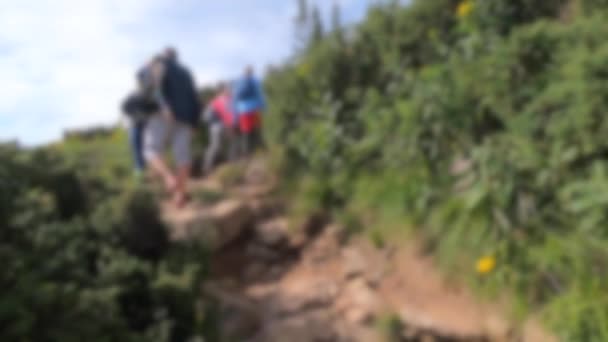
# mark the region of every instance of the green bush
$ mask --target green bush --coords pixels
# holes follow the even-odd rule
[[[100,145],[115,145],[105,140],[77,142],[77,138],[70,138],[68,145],[36,150],[22,150],[14,146],[0,146],[0,213],[4,219],[0,222],[0,254],[4,269],[0,276],[0,285],[4,290],[0,300],[0,340],[9,341],[184,341],[191,337],[204,335],[205,315],[196,303],[201,299],[197,289],[204,276],[206,255],[200,246],[170,244],[153,194],[129,185],[128,179],[116,178],[111,182],[104,180],[108,168],[119,167],[127,169],[129,164],[113,163],[111,159],[101,168],[88,168],[99,159]],[[72,158],[76,152],[80,158]]]
[[[370,221],[394,227],[394,222],[416,223],[447,270],[468,277],[479,289],[492,293],[509,290],[523,307],[540,311],[559,335],[569,341],[606,340],[607,314],[601,289],[605,287],[607,232],[606,202],[608,155],[605,110],[608,106],[608,51],[604,13],[575,12],[577,4],[600,9],[602,2],[528,1],[460,1],[424,0],[405,6],[393,4],[375,6],[362,23],[350,29],[347,40],[339,42],[330,35],[296,56],[294,63],[273,71],[266,80],[270,100],[270,136],[281,148],[284,176],[294,183],[301,179],[304,201],[334,213],[337,218],[357,227],[361,222],[374,241],[383,241]],[[497,268],[486,275],[476,274],[475,260],[488,255],[497,260]],[[573,17],[564,20],[565,10]]]

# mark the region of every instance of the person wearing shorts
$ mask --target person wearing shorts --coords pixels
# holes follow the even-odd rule
[[[163,180],[167,191],[172,194],[174,204],[179,208],[187,203],[187,184],[190,175],[191,161],[190,147],[193,129],[197,123],[200,110],[200,105],[196,91],[194,81],[189,71],[178,62],[177,54],[174,49],[169,48],[165,51],[163,63],[154,72],[154,77],[157,82],[157,95],[161,109],[159,113],[151,117],[147,123],[144,135],[144,153],[146,160],[150,166]],[[168,143],[170,143],[176,168],[174,173],[163,158],[164,151]]]

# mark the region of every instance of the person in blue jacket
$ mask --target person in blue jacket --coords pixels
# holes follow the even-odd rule
[[[235,118],[234,122],[236,130],[239,136],[241,154],[247,154],[253,151],[257,147],[263,145],[261,132],[262,120],[262,115],[266,105],[264,94],[260,81],[255,77],[253,67],[249,66],[242,77],[234,82],[232,92],[232,99]]]

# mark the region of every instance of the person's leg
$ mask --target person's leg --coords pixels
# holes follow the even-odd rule
[[[192,133],[192,128],[181,123],[176,123],[175,131],[173,137],[173,152],[177,167],[177,186],[176,184],[173,201],[176,206],[181,207],[187,202],[187,186],[190,175],[191,163],[191,148],[190,148]]]
[[[251,137],[252,129],[251,124],[252,122],[250,113],[247,113],[240,116],[240,123],[239,121],[240,129],[240,152],[241,156],[248,156],[250,152],[251,148]]]
[[[239,156],[239,152],[240,134],[238,131],[239,130],[231,129],[230,130],[226,132],[227,137],[228,141],[229,150],[228,152],[230,161],[235,161],[237,160]]]
[[[209,144],[206,150],[205,156],[204,167],[203,171],[206,175],[213,169],[214,164],[217,159],[220,148],[222,137],[222,123],[212,123],[209,127]]]
[[[259,111],[258,116],[257,128],[256,128],[258,136],[258,146],[263,150],[267,149],[266,148],[266,142],[264,138],[263,129],[263,113]]]
[[[134,125],[134,143],[136,163],[138,171],[143,172],[145,169],[146,164],[145,163],[145,159],[143,153],[143,144],[144,136],[145,122],[139,122]]]
[[[161,177],[168,192],[172,192],[177,184],[175,177],[163,159],[162,154],[166,139],[169,125],[160,115],[155,115],[149,119],[146,125],[144,135],[144,155],[148,164],[157,175]]]
[[[130,124],[129,122],[128,133],[129,143],[131,150],[134,165],[134,169],[136,173],[140,171],[141,170],[139,161],[138,157],[137,134],[137,126],[135,123],[131,122]]]
[[[255,151],[257,149],[265,149],[265,144],[262,133],[262,117],[260,112],[255,112],[253,119],[251,137],[252,138],[251,147],[252,151]]]

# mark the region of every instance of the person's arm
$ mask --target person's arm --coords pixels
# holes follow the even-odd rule
[[[201,118],[203,122],[211,122],[212,119],[214,114],[213,109],[211,105],[208,105],[204,110],[202,113]]]
[[[161,114],[166,120],[173,120],[173,114],[167,99],[165,83],[165,75],[166,71],[164,65],[160,64],[156,64],[153,71],[154,83],[154,94],[155,98],[159,105]]]
[[[231,89],[230,94],[230,99],[229,103],[231,112],[233,117],[233,123],[232,123],[234,127],[238,127],[239,118],[239,114],[237,104],[237,98],[236,94],[238,94],[239,88],[239,81],[234,81],[230,86]]]
[[[256,80],[256,85],[255,89],[256,89],[257,96],[260,102],[260,106],[263,111],[266,107],[266,101],[264,92],[263,87],[261,82]]]

